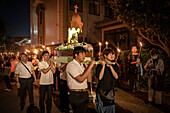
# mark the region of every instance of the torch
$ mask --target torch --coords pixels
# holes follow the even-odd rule
[[[141,76],[143,76],[143,72],[142,63],[138,64],[136,64],[138,70]],[[141,62],[140,57],[142,49],[142,42],[140,42],[140,47],[139,54],[137,60],[139,62]]]
[[[103,43],[99,42],[99,59],[101,55],[101,48],[102,44]]]
[[[142,47],[142,42],[140,42],[140,48],[139,53],[141,53]]]
[[[106,48],[108,48],[108,42],[106,40],[105,45],[106,43]]]
[[[121,51],[118,47],[117,49],[118,53],[115,61],[117,62],[119,56]]]

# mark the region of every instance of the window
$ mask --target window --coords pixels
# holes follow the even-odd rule
[[[129,33],[130,31],[126,28],[118,28],[120,29],[115,29],[107,31],[104,32],[104,35],[105,41],[108,41],[110,46],[114,49],[116,50],[116,47],[120,46],[118,47],[122,50],[126,50],[130,48],[129,46],[130,42],[129,37]],[[122,38],[123,37],[125,38]]]
[[[41,10],[40,12],[40,24],[44,23],[43,22],[43,15]]]
[[[100,15],[100,0],[89,0],[89,13],[92,14],[96,15]]]
[[[77,5],[78,9],[77,11],[80,12],[84,11],[83,10],[83,0],[69,0],[69,8],[70,10],[74,10],[75,9],[74,6]]]
[[[105,6],[105,17],[108,17],[113,18],[114,17],[113,13],[112,9],[113,10],[111,6],[111,5],[113,1],[114,0],[104,0]]]
[[[105,4],[105,16],[108,17],[112,17],[110,18],[114,17],[113,14],[112,8],[111,8],[110,4],[106,3]]]

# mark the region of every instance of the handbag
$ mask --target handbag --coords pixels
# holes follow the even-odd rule
[[[34,79],[33,74],[31,74],[30,70],[21,62],[31,75],[31,77],[33,80],[34,83]]]
[[[99,95],[103,103],[103,107],[104,106],[114,105],[115,103],[115,97],[114,90],[113,89],[109,90],[105,90],[107,91],[99,90]]]

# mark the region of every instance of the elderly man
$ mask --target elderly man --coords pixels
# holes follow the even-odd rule
[[[20,88],[20,110],[23,110],[24,108],[25,102],[25,98],[26,90],[28,90],[29,96],[29,98],[30,106],[34,106],[33,95],[33,82],[32,75],[33,73],[34,80],[37,81],[36,78],[35,72],[31,69],[33,69],[32,63],[28,61],[27,60],[27,55],[24,53],[22,53],[21,56],[21,60],[16,66],[15,72],[17,84],[17,88]]]

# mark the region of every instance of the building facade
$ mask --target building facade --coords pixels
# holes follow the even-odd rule
[[[79,42],[85,41],[85,42],[98,44],[98,42],[103,42],[108,41],[110,46],[119,47],[123,41],[125,44],[124,49],[129,49],[130,46],[136,44],[136,35],[132,32],[127,29],[121,22],[117,22],[112,15],[112,9],[111,9],[109,4],[111,0],[31,0],[30,5],[30,18],[31,23],[30,27],[31,35],[31,42],[33,46],[50,45],[55,44],[55,45],[67,42],[68,34],[69,23],[71,16],[74,12],[74,6],[77,5],[78,7],[78,13],[80,16],[83,23],[83,32],[79,34],[79,39],[78,37]],[[122,33],[125,38],[121,43],[121,39]]]

